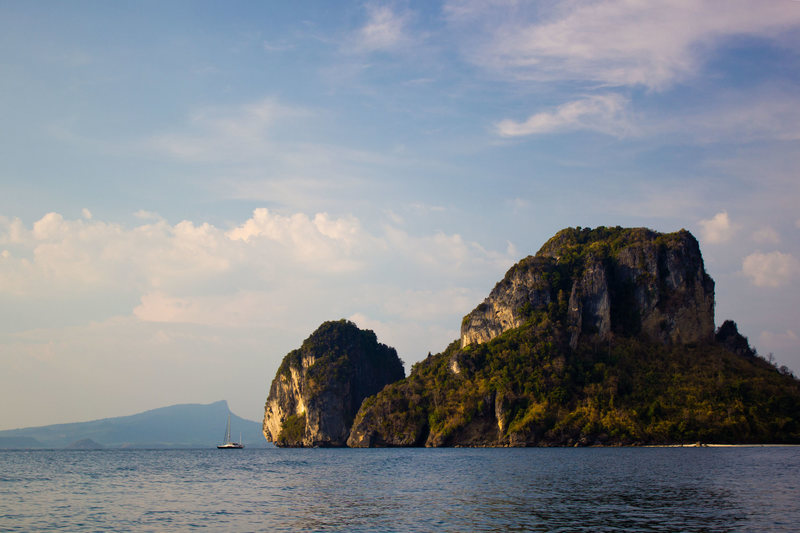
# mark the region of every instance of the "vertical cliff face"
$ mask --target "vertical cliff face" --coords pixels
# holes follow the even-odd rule
[[[574,348],[582,336],[607,337],[610,333],[641,336],[667,344],[682,344],[711,341],[714,335],[714,282],[705,272],[698,242],[685,230],[664,235],[642,228],[598,228],[594,230],[570,228],[559,233],[547,242],[536,255],[525,259],[510,269],[502,281],[497,284],[485,301],[463,319],[461,333],[461,347],[476,343],[485,343],[510,329],[521,326],[535,312],[546,312],[553,316],[566,312],[570,345]]]
[[[641,332],[651,340],[679,344],[711,341],[714,336],[714,282],[705,272],[702,257],[696,240],[687,230],[661,236],[649,231],[644,239],[635,242],[619,251],[614,266],[619,285],[625,293],[617,305],[632,305],[640,317]]]
[[[383,387],[404,377],[403,365],[394,349],[379,343],[373,331],[359,329],[352,323],[343,320],[323,323],[299,348],[286,355],[271,385],[265,408],[263,430],[265,438],[279,446],[345,446],[354,417],[364,399],[379,392]]]
[[[506,331],[520,326],[527,318],[532,309],[546,308],[553,301],[553,287],[550,278],[555,270],[556,262],[550,258],[529,256],[512,267],[501,282],[497,284],[486,299],[462,321],[461,338],[462,347],[474,343],[484,343]]]

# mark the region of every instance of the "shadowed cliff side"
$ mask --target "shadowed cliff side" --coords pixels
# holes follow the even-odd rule
[[[334,322],[325,322],[295,350],[286,355],[271,385],[265,408],[263,431],[265,438],[279,446],[303,447],[316,446],[345,446],[353,419],[364,398],[376,394],[387,384],[404,378],[403,366],[394,349],[378,342],[374,333],[369,330],[361,330],[349,321],[341,320]]]

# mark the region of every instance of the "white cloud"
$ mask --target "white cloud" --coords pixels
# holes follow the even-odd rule
[[[392,50],[410,43],[411,39],[408,33],[408,14],[397,12],[388,6],[371,4],[366,6],[368,19],[365,25],[358,31],[356,39],[356,47],[359,51],[368,52],[384,50]]]
[[[205,279],[229,268],[229,254],[220,250],[226,245],[223,232],[208,224],[195,225],[185,220],[173,226],[163,221],[127,229],[119,225],[91,219],[66,220],[60,213],[48,213],[32,225],[29,231],[17,221],[11,222],[9,234],[13,234],[13,241],[19,250],[4,266],[0,276],[0,288],[14,294],[44,297],[54,291],[107,290],[114,287],[123,287],[127,290],[144,287],[157,287]]]
[[[281,322],[281,315],[285,314],[288,307],[275,297],[279,296],[284,298],[290,295],[266,291],[237,291],[231,294],[188,296],[178,297],[155,291],[142,295],[140,304],[133,309],[133,315],[144,322],[196,324],[214,327],[226,327],[230,328],[253,327]]]
[[[295,119],[309,116],[309,111],[281,104],[272,98],[264,98],[258,101],[238,106],[207,108],[198,110],[190,117],[187,131],[166,133],[153,136],[145,143],[148,147],[176,158],[198,162],[227,162],[273,155],[281,150],[275,150],[282,143],[272,137],[279,125],[284,125],[287,119]]]
[[[384,213],[387,218],[396,226],[401,226],[405,224],[405,219],[400,215],[388,208]]]
[[[87,220],[91,220],[93,216],[91,212],[88,208],[83,208],[82,211],[82,216]]]
[[[452,279],[471,276],[474,271],[487,268],[504,273],[517,258],[511,258],[505,253],[485,250],[478,243],[466,241],[458,234],[447,234],[440,232],[424,236],[413,236],[402,230],[388,226],[384,228],[385,245],[394,254],[398,254],[411,263],[427,271],[429,277],[445,273]]]
[[[304,299],[333,298],[337,305],[361,301],[389,316],[407,316],[409,292],[402,288],[406,277],[423,275],[427,280],[450,280],[443,290],[432,293],[423,284],[413,306],[427,318],[446,315],[466,304],[459,285],[482,272],[502,273],[515,259],[513,246],[505,251],[490,251],[455,234],[412,235],[388,225],[378,233],[368,232],[354,216],[333,217],[325,213],[280,215],[263,208],[255,210],[249,219],[226,231],[208,223],[181,222],[172,225],[160,218],[130,228],[94,219],[65,220],[59,213],[49,213],[26,229],[18,220],[0,219],[0,238],[10,243],[9,233],[15,232],[15,252],[4,253],[0,268],[0,290],[29,302],[48,302],[56,295],[73,300],[78,309],[83,299],[102,294],[105,301],[125,296],[139,301],[132,313],[144,321],[234,325],[275,319],[275,313],[289,313],[282,302]],[[377,299],[366,298],[353,288],[397,274],[397,284],[379,287]]]
[[[698,222],[701,227],[701,237],[703,241],[711,244],[715,244],[727,242],[733,235],[735,231],[735,227],[731,222],[727,212],[720,212],[710,219],[702,220]]]
[[[733,0],[726,2],[671,0],[659,2],[632,2],[628,0],[579,0],[552,5],[548,4],[530,6],[524,3],[508,2],[500,18],[496,5],[466,2],[450,2],[444,11],[452,23],[475,37],[468,53],[472,60],[487,68],[504,72],[514,77],[541,80],[591,80],[603,84],[619,86],[639,85],[654,89],[662,89],[693,75],[703,63],[709,50],[725,38],[738,34],[778,40],[784,32],[800,25],[800,7],[788,2],[766,2],[755,9],[748,0]]]
[[[67,231],[67,227],[63,220],[63,216],[57,213],[52,212],[47,214],[39,220],[34,223],[33,228],[33,236],[38,240],[45,240],[60,237]]]
[[[139,210],[134,213],[135,217],[142,220],[161,220],[161,216],[156,213],[144,210]]]
[[[607,94],[587,97],[560,105],[552,112],[542,112],[532,115],[522,123],[509,119],[503,120],[494,125],[499,136],[512,137],[585,129],[596,131],[617,136],[622,136],[631,131],[632,126],[625,115],[625,111],[627,103],[626,99],[617,94]]]
[[[403,321],[382,321],[361,313],[356,313],[347,318],[363,329],[369,329],[374,331],[379,341],[390,346],[399,347],[398,354],[406,364],[406,373],[410,372],[410,365],[424,358],[429,352],[436,353],[442,351],[451,342],[459,337],[460,332],[456,327],[448,328],[436,323],[427,323],[416,321],[411,322]]]
[[[744,258],[742,265],[742,271],[746,276],[750,278],[753,284],[759,287],[769,287],[773,288],[783,286],[792,280],[800,274],[800,261],[790,254],[776,251],[769,253],[753,253]]]
[[[20,219],[16,217],[12,219],[4,216],[0,215],[0,244],[12,244],[19,243],[26,239],[28,231]]]
[[[199,109],[188,118],[185,125],[149,137],[142,142],[142,149],[165,155],[182,163],[195,164],[198,179],[205,180],[217,198],[245,199],[249,202],[263,202],[287,207],[293,210],[323,209],[340,197],[352,210],[360,202],[371,205],[368,193],[384,185],[374,178],[376,168],[391,173],[410,164],[413,159],[403,154],[369,151],[316,140],[325,136],[325,127],[331,128],[327,138],[338,138],[341,125],[333,124],[326,113],[284,104],[270,97],[243,105]],[[144,211],[136,215],[147,219],[150,215]]]
[[[302,213],[285,216],[271,213],[265,208],[255,209],[252,217],[243,224],[227,232],[226,236],[232,241],[255,242],[261,240],[279,244],[295,260],[317,269],[336,271],[346,271],[360,269],[361,261],[358,257],[359,247],[369,247],[374,239],[363,231],[358,220],[353,217],[333,219],[326,213],[317,213],[313,219]]]
[[[768,226],[766,226],[756,230],[753,234],[753,241],[764,244],[777,244],[780,242],[780,238],[776,230]]]

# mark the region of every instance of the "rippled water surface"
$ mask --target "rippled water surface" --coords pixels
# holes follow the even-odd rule
[[[211,531],[516,531],[799,531],[800,521],[800,447],[755,447],[743,448],[430,449],[298,449],[51,451],[0,451],[0,531],[183,531],[202,528]]]

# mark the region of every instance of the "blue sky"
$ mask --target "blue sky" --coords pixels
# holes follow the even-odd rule
[[[117,416],[170,404],[228,399],[236,414],[257,420],[279,361],[326,319],[350,318],[396,348],[408,366],[457,338],[461,317],[479,303],[513,263],[534,252],[555,232],[567,226],[646,226],[663,232],[687,228],[699,238],[707,269],[716,282],[717,324],[731,317],[759,351],[800,372],[800,38],[799,1],[462,1],[435,2],[7,2],[0,4],[0,358],[0,429]]]

